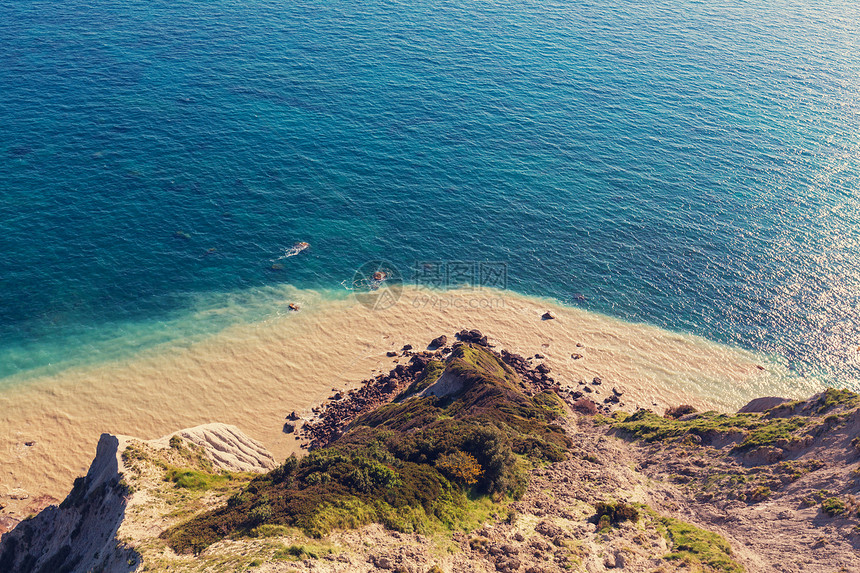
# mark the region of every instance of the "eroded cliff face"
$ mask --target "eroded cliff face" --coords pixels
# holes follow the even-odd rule
[[[101,571],[422,572],[499,571],[525,573],[621,570],[634,573],[683,571],[752,572],[860,571],[860,395],[832,389],[803,401],[757,400],[737,414],[699,413],[683,407],[664,416],[644,409],[631,414],[616,409],[617,400],[596,405],[582,392],[565,391],[542,364],[489,348],[477,340],[432,353],[420,353],[405,367],[372,381],[387,391],[355,392],[356,405],[339,398],[333,414],[310,424],[306,434],[319,445],[310,455],[277,464],[265,450],[234,427],[211,423],[148,442],[121,436],[102,435],[92,467],[63,502],[22,523],[0,541],[0,571],[5,573]],[[438,396],[423,390],[445,386]],[[348,420],[342,414],[352,408],[356,414]]]
[[[103,434],[98,442],[96,454],[86,476],[77,479],[71,492],[59,506],[50,506],[34,517],[23,521],[0,540],[0,571],[7,573],[54,573],[100,571],[120,572],[137,570],[141,558],[133,547],[120,539],[120,530],[126,520],[129,503],[134,497],[134,460],[128,457],[142,448],[170,453],[179,445],[213,471],[260,472],[271,470],[275,465],[274,459],[265,449],[233,426],[221,424],[208,424],[181,431],[157,440],[146,442],[129,437]]]

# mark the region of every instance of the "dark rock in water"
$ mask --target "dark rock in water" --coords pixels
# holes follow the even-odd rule
[[[393,351],[388,351],[386,354],[387,357],[395,357],[397,356],[397,352]]]
[[[612,391],[614,395],[619,397],[623,396],[623,394],[624,392],[617,389],[618,388],[613,387],[612,390]]]
[[[444,347],[447,343],[448,340],[446,335],[441,335],[431,341],[429,347],[434,349]]]
[[[544,359],[545,357],[544,355],[537,353],[534,356],[535,359]]]
[[[295,421],[300,419],[300,416],[294,411],[286,417],[288,420]]]
[[[535,370],[543,374],[548,374],[551,370],[547,365],[542,363],[537,366]]]
[[[601,378],[597,377],[594,377],[592,383],[594,385],[601,385],[602,383],[602,382]]]
[[[574,345],[578,348],[581,348],[585,346],[581,343],[576,343],[576,345]]]
[[[408,351],[413,349],[411,348],[413,348],[411,344],[407,344],[403,346],[401,350],[404,351]]]
[[[474,329],[469,331],[462,330],[456,335],[459,340],[463,342],[473,343],[478,344],[484,346],[488,346],[487,337],[478,330]]]
[[[288,306],[289,310],[294,311],[298,311],[300,308],[298,304],[294,303],[290,303]]]
[[[286,422],[283,427],[283,433],[288,434],[294,433],[296,428],[296,425],[290,422]]]
[[[586,385],[587,386],[584,386],[583,390],[588,393],[592,393],[594,391],[591,387]]]
[[[542,320],[551,320],[556,318],[549,310],[542,315]]]
[[[570,355],[573,360],[578,360],[583,358],[583,356],[582,354],[575,353]]]
[[[11,147],[8,151],[9,157],[16,158],[23,157],[33,152],[34,148],[30,146],[26,145],[18,145]]]

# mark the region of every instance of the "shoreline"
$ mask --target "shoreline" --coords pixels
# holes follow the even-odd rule
[[[282,431],[286,415],[295,410],[304,416],[335,392],[357,388],[363,380],[392,369],[400,358],[385,355],[410,343],[419,351],[437,336],[475,328],[489,335],[492,345],[526,356],[542,353],[556,380],[565,386],[600,376],[606,387],[622,387],[627,408],[644,407],[659,411],[671,405],[688,402],[700,409],[735,410],[754,397],[775,393],[789,398],[809,396],[820,388],[815,382],[793,380],[759,355],[692,336],[623,321],[541,299],[490,289],[439,291],[404,286],[395,305],[374,294],[328,300],[311,291],[294,292],[302,311],[252,324],[238,324],[200,341],[154,348],[126,360],[67,370],[59,375],[34,379],[0,394],[0,501],[7,515],[25,515],[35,504],[58,503],[70,489],[74,478],[86,472],[101,432],[153,439],[187,427],[212,422],[231,423],[264,444],[278,460],[300,449],[297,437]],[[557,317],[553,320],[540,319],[548,309]]]

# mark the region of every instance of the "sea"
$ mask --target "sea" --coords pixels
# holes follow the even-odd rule
[[[483,287],[537,297],[632,323],[642,323],[754,352],[784,366],[793,375],[860,391],[860,4],[845,1],[635,0],[290,0],[18,0],[0,3],[0,388],[136,355],[156,347],[188,344],[232,327],[290,315],[284,293],[296,288],[336,302],[355,295],[370,269],[382,268],[405,283],[436,288]]]

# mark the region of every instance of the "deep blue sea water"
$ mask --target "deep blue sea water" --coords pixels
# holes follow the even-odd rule
[[[626,0],[554,1],[251,0],[21,0],[0,5],[0,379],[111,357],[164,341],[211,332],[234,321],[264,318],[279,284],[343,293],[342,282],[367,260],[387,259],[405,274],[422,261],[482,261],[507,265],[509,289],[764,352],[783,360],[798,373],[860,388],[860,8],[853,2]],[[312,248],[272,270],[273,261],[296,241],[308,241]],[[187,320],[206,305],[226,305],[240,310]]]

